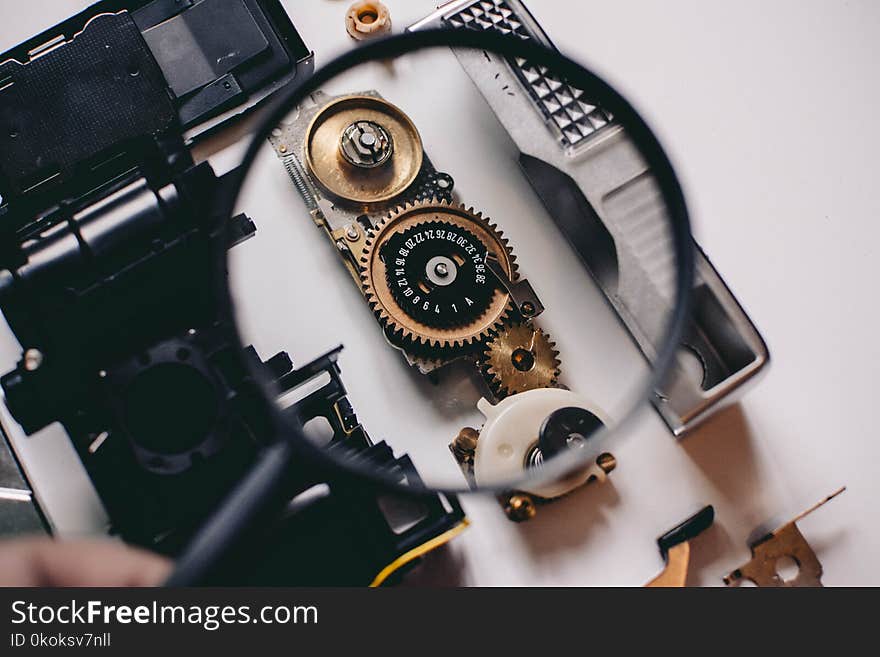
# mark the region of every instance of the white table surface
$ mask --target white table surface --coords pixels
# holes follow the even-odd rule
[[[740,403],[677,443],[652,411],[646,411],[635,433],[616,453],[620,466],[607,485],[588,487],[542,510],[534,521],[519,526],[508,521],[493,499],[470,495],[463,500],[473,526],[409,578],[415,583],[482,585],[640,585],[662,568],[654,539],[708,502],[716,506],[716,525],[694,542],[692,584],[720,585],[722,576],[749,558],[744,539],[755,526],[775,517],[783,521],[845,483],[847,492],[799,524],[824,565],[826,585],[878,585],[880,576],[872,561],[880,551],[875,499],[880,497],[880,479],[873,472],[880,459],[871,392],[880,369],[880,351],[871,335],[880,317],[874,284],[880,273],[880,193],[876,178],[880,136],[876,112],[880,102],[880,5],[871,0],[708,3],[691,0],[599,3],[532,0],[527,4],[559,48],[606,76],[641,110],[670,153],[685,188],[698,240],[762,332],[774,359],[768,374]],[[27,439],[13,426],[13,436],[34,484],[52,480],[42,500],[63,536],[94,532],[103,522],[101,509],[62,432],[53,426]],[[287,1],[285,6],[320,64],[351,44],[342,27],[345,0]],[[74,0],[0,0],[0,52],[88,4]],[[388,0],[396,30],[429,13],[433,2],[420,0]],[[21,351],[7,329],[0,339],[0,371],[11,370]]]

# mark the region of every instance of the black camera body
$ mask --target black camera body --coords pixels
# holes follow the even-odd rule
[[[263,362],[251,348],[243,360],[236,334],[218,299],[224,280],[218,254],[253,235],[257,228],[247,215],[226,216],[228,184],[205,163],[194,162],[191,146],[255,109],[271,92],[311,71],[312,56],[277,0],[105,0],[0,56],[0,306],[23,351],[17,367],[0,378],[10,412],[28,435],[56,421],[62,423],[111,518],[112,530],[127,540],[174,556],[253,464],[260,452],[276,438],[253,372],[261,370],[281,394],[327,371],[332,382],[284,410],[304,422],[321,415],[330,422],[335,440],[345,440],[410,482],[419,478],[407,457],[397,458],[385,443],[372,444],[347,400],[334,351],[298,369],[283,352]],[[408,529],[398,532],[387,512],[389,495],[301,463],[292,467],[286,490],[290,499],[319,483],[330,491],[261,533],[263,556],[226,573],[219,582],[368,584],[384,566],[432,538],[463,524],[463,513],[455,498],[423,497],[408,507]],[[328,569],[297,570],[298,557],[316,559]],[[356,560],[350,552],[352,541],[364,547]]]

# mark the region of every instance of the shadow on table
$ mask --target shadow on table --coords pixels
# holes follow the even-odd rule
[[[724,576],[728,574],[719,564],[725,555],[736,549],[743,553],[743,563],[747,562],[749,552],[744,542],[737,546],[736,540],[727,531],[723,524],[717,518],[714,524],[697,537],[691,540],[691,554],[687,586],[710,586],[722,584]]]
[[[543,558],[557,551],[567,551],[574,547],[581,547],[586,545],[596,526],[606,524],[613,513],[613,508],[619,504],[621,498],[613,485],[614,473],[603,483],[593,483],[582,487],[562,498],[538,506],[538,512],[534,518],[520,525],[520,533],[533,556],[537,558]]]
[[[760,487],[760,475],[756,465],[753,447],[753,436],[746,415],[738,403],[717,414],[692,433],[681,439],[681,447],[723,497],[731,501],[747,499],[755,489]]]

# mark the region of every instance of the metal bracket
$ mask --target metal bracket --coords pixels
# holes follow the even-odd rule
[[[498,281],[501,286],[507,291],[517,310],[526,319],[531,319],[541,314],[545,308],[534,289],[527,279],[520,279],[513,281],[508,277],[496,256],[488,251],[484,259],[488,268]]]
[[[842,487],[785,524],[749,544],[752,554],[751,560],[724,577],[724,583],[731,587],[746,579],[760,587],[821,587],[822,566],[813,550],[796,525],[797,521],[814,511],[844,491],[846,487]],[[798,567],[798,572],[793,578],[785,580],[778,571],[778,561],[786,558],[794,559]]]

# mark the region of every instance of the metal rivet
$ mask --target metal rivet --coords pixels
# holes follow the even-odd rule
[[[475,451],[479,435],[476,429],[469,427],[464,427],[459,433],[454,442],[454,446],[462,452],[470,453]]]
[[[519,522],[529,520],[535,516],[537,510],[534,502],[530,496],[516,493],[510,496],[505,507],[505,511],[510,519]]]
[[[27,371],[35,371],[40,367],[43,361],[43,354],[38,349],[32,348],[25,351],[24,356],[24,366]]]
[[[597,464],[606,474],[609,473],[615,469],[617,464],[616,459],[612,454],[608,453],[601,453],[597,459]]]

